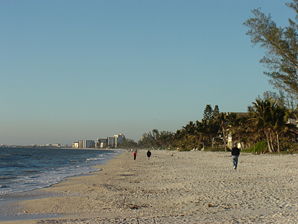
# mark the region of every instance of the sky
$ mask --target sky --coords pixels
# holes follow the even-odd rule
[[[177,131],[190,121],[201,120],[205,105],[218,106],[221,112],[245,112],[255,99],[264,92],[272,89],[267,78],[263,73],[266,69],[259,61],[264,55],[265,50],[253,45],[246,33],[248,28],[242,24],[252,16],[251,10],[257,8],[268,14],[281,26],[287,25],[288,18],[293,18],[292,10],[284,5],[290,0],[88,0],[53,0],[49,1],[31,0],[2,0],[0,6],[0,144],[11,144],[22,145],[56,143],[69,144],[80,139],[95,139],[121,133],[137,141],[144,133],[155,129],[169,131]]]

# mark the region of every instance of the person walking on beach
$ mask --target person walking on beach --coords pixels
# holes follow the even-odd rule
[[[233,167],[236,171],[238,164],[238,159],[240,154],[240,150],[237,146],[237,143],[235,143],[231,151],[231,154],[233,163]]]
[[[137,153],[137,149],[134,149],[132,153],[134,158],[135,161],[136,159]]]
[[[151,155],[151,151],[149,150],[148,149],[147,154],[148,159],[150,159]]]

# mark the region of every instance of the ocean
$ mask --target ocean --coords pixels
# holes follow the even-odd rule
[[[68,177],[87,174],[96,170],[95,165],[101,164],[119,154],[121,150],[89,150],[67,149],[41,148],[0,148],[0,201],[16,193],[24,192],[47,187],[59,182]]]

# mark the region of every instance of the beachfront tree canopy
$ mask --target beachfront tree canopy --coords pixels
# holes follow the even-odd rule
[[[269,71],[263,72],[270,77],[270,82],[276,87],[283,90],[292,95],[298,98],[298,26],[298,0],[292,0],[292,2],[286,4],[289,8],[293,9],[296,14],[295,19],[289,19],[289,24],[285,27],[278,27],[276,23],[272,20],[270,15],[266,15],[259,9],[252,10],[253,16],[244,23],[249,29],[247,33],[251,38],[252,43],[257,44],[266,49],[266,55],[261,59],[261,63],[265,64]]]
[[[217,105],[214,110],[208,103],[204,111],[203,116],[208,115],[205,119],[188,122],[185,126],[175,132],[159,131],[156,129],[144,134],[138,144],[138,146],[144,148],[173,149],[181,151],[184,150],[202,149],[207,150],[227,150],[231,145],[231,141],[240,142],[242,149],[256,153],[277,152],[285,151],[292,152],[298,150],[298,127],[293,115],[293,111],[287,108],[282,98],[269,92],[264,94],[264,98],[258,98],[248,109],[248,113],[234,113],[220,112]],[[214,115],[210,111],[217,111]]]
[[[256,129],[262,132],[266,138],[267,146],[269,152],[280,152],[280,137],[283,131],[286,127],[286,108],[280,106],[275,102],[267,99],[263,100],[257,100],[253,102],[253,106],[251,109],[251,118],[255,121],[255,125]]]

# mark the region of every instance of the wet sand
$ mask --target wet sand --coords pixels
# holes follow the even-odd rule
[[[106,223],[254,223],[298,223],[298,155],[254,155],[242,153],[239,159],[239,165],[237,170],[233,170],[230,154],[226,152],[204,152],[196,151],[188,152],[152,151],[152,156],[149,161],[146,156],[146,151],[138,151],[137,160],[133,160],[131,153],[125,152],[103,165],[99,166],[102,170],[87,176],[74,177],[48,188],[43,189],[44,192],[58,194],[57,196],[22,201],[18,203],[24,214],[60,214],[64,217],[4,222],[0,223],[49,224],[58,224],[75,223],[79,224]]]

